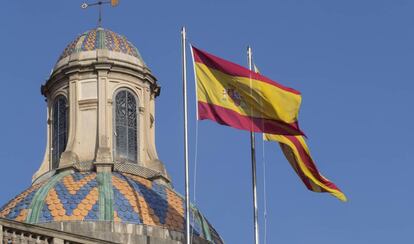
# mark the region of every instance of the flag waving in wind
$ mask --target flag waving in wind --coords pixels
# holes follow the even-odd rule
[[[347,199],[343,192],[333,183],[320,174],[312,158],[308,147],[303,136],[288,136],[278,135],[264,134],[264,140],[275,141],[280,142],[280,146],[285,156],[297,174],[301,179],[306,186],[310,191],[319,192],[328,192],[342,201],[347,201]]]
[[[209,119],[221,124],[244,130],[282,135],[303,135],[298,126],[297,119],[301,100],[301,96],[299,92],[295,90],[281,85],[273,81],[268,78],[234,63],[225,60],[196,48],[192,47],[193,56],[197,87],[198,113],[198,120]]]
[[[270,141],[275,141],[279,142],[281,148],[286,158],[289,162],[294,170],[301,179],[306,186],[310,191],[319,192],[328,192],[342,201],[347,201],[346,197],[340,189],[334,184],[320,174],[310,154],[310,152],[305,140],[304,136],[299,135],[295,136],[281,135],[263,134],[263,139]],[[254,67],[254,71],[259,74],[259,70],[255,64]]]

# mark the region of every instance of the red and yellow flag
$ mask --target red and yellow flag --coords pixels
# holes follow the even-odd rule
[[[297,174],[301,179],[308,189],[315,192],[328,192],[342,201],[347,201],[347,199],[343,192],[333,183],[320,174],[312,158],[308,147],[303,136],[290,136],[278,135],[264,134],[264,139],[266,140],[279,142],[281,148],[284,154],[291,165]]]
[[[347,201],[346,197],[340,189],[334,184],[320,174],[312,158],[308,147],[303,136],[292,136],[278,135],[264,134],[263,137],[264,140],[273,141],[279,142],[281,148],[285,156],[295,171],[309,190],[316,192],[328,192],[342,201]],[[259,74],[259,71],[256,65],[254,65],[254,71]]]
[[[198,116],[198,120],[209,119],[221,124],[244,130],[274,134],[285,135],[303,135],[298,126],[297,119],[301,100],[301,96],[299,92],[295,90],[281,85],[260,74],[251,71],[241,66],[200,50],[192,46],[194,66],[197,84]]]

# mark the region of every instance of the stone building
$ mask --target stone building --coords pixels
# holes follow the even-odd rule
[[[67,46],[58,60],[51,75],[40,90],[47,100],[47,143],[43,162],[33,177],[31,186],[2,207],[0,211],[0,239],[5,243],[179,243],[183,243],[185,239],[184,198],[171,187],[171,180],[164,165],[158,158],[155,143],[155,99],[160,93],[160,88],[151,72],[140,55],[137,48],[124,37],[107,29],[97,28],[86,32],[77,37]],[[196,208],[191,208],[191,220],[193,243],[209,243],[220,244],[224,242],[212,226]]]

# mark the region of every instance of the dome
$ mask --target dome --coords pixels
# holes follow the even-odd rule
[[[43,182],[35,184],[20,194],[0,209],[0,217],[12,220],[34,224],[44,224],[56,222],[109,222],[138,225],[153,226],[183,233],[185,228],[184,214],[185,202],[183,198],[170,187],[132,174],[116,172],[103,173],[64,171]],[[193,207],[191,217],[191,222],[193,234],[211,243],[220,244],[222,240],[214,229],[199,211]]]
[[[137,48],[123,36],[112,31],[107,29],[100,28],[96,28],[85,32],[79,36],[74,39],[64,50],[59,59],[60,60],[73,54],[85,51],[92,51],[102,49],[121,53],[129,55],[137,58],[142,61],[142,59]]]

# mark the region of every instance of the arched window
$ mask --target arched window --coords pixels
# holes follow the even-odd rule
[[[114,160],[121,162],[126,162],[137,163],[137,137],[137,102],[135,97],[131,91],[123,89],[116,93],[115,100],[115,108],[114,131]]]
[[[62,154],[66,147],[68,130],[68,124],[67,120],[68,116],[67,109],[67,102],[65,97],[59,94],[55,99],[53,106],[52,117],[53,115],[52,140],[52,167],[57,168],[61,154]]]

